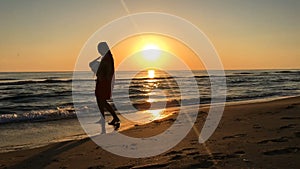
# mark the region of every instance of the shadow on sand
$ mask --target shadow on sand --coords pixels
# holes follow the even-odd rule
[[[29,158],[22,161],[21,162],[10,167],[8,168],[11,169],[30,168],[44,168],[55,159],[56,156],[64,152],[80,145],[90,140],[91,139],[87,138],[85,139],[74,141],[69,141],[58,143],[53,146],[49,147],[47,150],[40,152]]]

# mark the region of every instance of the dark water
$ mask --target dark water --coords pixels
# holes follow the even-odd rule
[[[73,105],[72,92],[72,72],[46,72],[41,73],[0,73],[0,123],[5,123],[27,121],[44,121],[58,119],[72,118],[76,117]],[[133,77],[131,72],[117,72],[116,79],[114,87],[113,98],[117,100],[123,100],[119,98],[128,97],[130,101],[118,102],[118,106],[125,110],[132,105],[138,110],[148,109],[153,103],[166,102],[168,107],[177,106],[184,100],[191,104],[199,104],[199,97],[202,104],[210,103],[210,79],[205,71],[194,71],[192,76],[184,71],[173,71],[171,76],[167,74],[156,71],[154,78],[149,78],[146,71]],[[300,95],[300,70],[256,70],[246,71],[226,71],[227,90],[226,97],[226,102],[244,101],[262,99],[276,98],[288,96],[295,96]],[[91,108],[91,104],[95,102],[94,94],[94,87],[95,83],[93,75],[89,72],[83,72],[81,78],[74,79],[81,86],[79,90],[73,90],[73,94],[81,95],[81,100],[76,100],[81,107],[87,109]],[[200,96],[193,90],[188,88],[192,80],[196,80]],[[176,80],[182,79],[187,87],[183,90],[180,90]],[[164,95],[163,97],[159,91],[163,91]],[[218,78],[217,76],[210,78]],[[179,97],[184,94],[184,97]]]

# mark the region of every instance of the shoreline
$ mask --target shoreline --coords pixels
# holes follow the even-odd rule
[[[19,122],[7,123],[3,123],[1,127],[4,127],[12,125],[20,125],[20,126],[28,124],[41,124],[50,123],[65,124],[70,122],[75,123],[73,122],[78,123],[79,127],[83,132],[79,134],[73,135],[72,135],[45,143],[37,144],[31,143],[33,144],[22,144],[5,147],[1,147],[0,154],[3,153],[18,151],[28,150],[47,146],[53,144],[57,144],[57,143],[80,140],[88,138],[95,136],[96,135],[93,135],[89,136],[82,128],[77,116],[73,118],[60,119],[50,120],[43,121],[43,120],[39,121],[29,122],[30,121]],[[259,99],[243,101],[225,102],[225,107],[230,106],[234,106],[247,105],[265,103],[276,101],[280,101],[288,99],[299,98],[300,98],[300,96],[283,96],[285,97],[269,98]],[[148,123],[144,124],[129,124],[124,128],[120,128],[119,132],[126,132],[126,130],[129,130],[134,128],[137,126],[142,126],[150,124]],[[171,112],[170,115],[169,115],[157,120],[153,120],[154,123],[161,121],[167,120],[171,118],[172,119],[174,115]],[[205,109],[209,108],[211,104],[204,104],[199,106],[199,112],[198,113],[202,111],[200,109]],[[170,108],[166,108],[165,112],[168,112],[173,111],[179,107],[168,107]],[[185,106],[185,108],[189,108],[193,105],[189,106]],[[216,106],[219,103],[215,103]]]
[[[244,104],[261,103],[285,99],[297,97],[300,97],[300,95],[295,95],[291,96],[282,96],[274,97],[262,98],[246,100],[231,101],[227,102],[227,99],[225,103],[227,105],[239,105]],[[19,123],[39,123],[56,121],[73,120],[78,118],[75,112],[75,116],[64,118],[42,119],[44,118],[38,119],[34,119],[32,120],[28,119],[16,121],[8,122],[1,122],[0,125],[21,124]],[[211,105],[211,103],[206,103],[204,104],[200,104],[200,108],[205,107],[207,107]],[[172,108],[176,108],[180,106],[170,106],[172,107],[167,107],[167,109]],[[185,107],[193,106],[194,105],[189,105]],[[220,103],[216,103],[214,104],[218,104]]]
[[[274,97],[266,98],[256,99],[248,100],[238,101],[226,102],[225,104],[229,106],[234,105],[243,105],[248,104],[263,103],[275,101],[278,101],[287,99],[300,98],[300,95],[295,95],[293,96],[286,96]]]
[[[15,168],[21,167],[28,168],[42,167],[53,168],[65,167],[68,168],[82,168],[95,167],[114,168],[121,167],[126,168],[159,166],[163,168],[175,168],[198,167],[241,168],[296,168],[300,166],[299,158],[300,147],[299,143],[300,127],[299,121],[300,97],[293,97],[257,103],[251,103],[230,105],[226,105],[224,113],[220,123],[217,129],[210,139],[203,144],[198,143],[197,135],[193,130],[177,145],[169,151],[158,156],[140,159],[134,159],[122,157],[109,153],[98,146],[88,138],[50,144],[42,147],[4,153],[0,153],[0,168],[10,167]],[[171,125],[176,115],[176,113],[163,119],[144,125],[139,125],[120,132],[126,135],[137,137],[147,137],[155,135],[162,132]],[[199,129],[203,125],[208,107],[201,107],[195,125]],[[57,147],[69,147],[61,151],[58,151]]]

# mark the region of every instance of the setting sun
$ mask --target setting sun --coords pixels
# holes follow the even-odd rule
[[[157,34],[144,34],[142,35],[136,35],[125,39],[117,44],[112,48],[112,52],[115,57],[115,64],[118,70],[138,70],[147,68],[152,67],[159,68],[165,70],[171,70],[186,69],[184,66],[186,65],[193,69],[197,70],[203,68],[201,61],[199,58],[190,48],[180,41],[171,37]]]
[[[150,78],[154,78],[155,76],[155,70],[148,70],[148,77]]]
[[[143,47],[142,52],[142,54],[145,59],[150,61],[154,61],[157,60],[158,56],[159,57],[161,53],[159,46],[155,44],[147,44]]]
[[[146,44],[143,48],[143,50],[156,49],[158,50],[159,49],[158,45],[154,44]]]

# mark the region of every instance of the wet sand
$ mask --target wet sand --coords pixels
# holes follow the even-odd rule
[[[203,144],[199,144],[197,130],[192,129],[186,137],[177,145],[169,151],[157,156],[146,158],[128,158],[118,156],[104,150],[89,139],[80,140],[57,143],[34,149],[17,151],[0,154],[0,168],[108,168],[209,168],[300,168],[300,97],[290,98],[259,103],[251,103],[226,106],[222,119],[217,129],[210,139]],[[136,137],[146,137],[155,135],[162,132],[172,124],[176,117],[176,113],[164,119],[145,125],[136,126],[128,130],[122,131],[123,134]],[[201,129],[209,108],[201,108],[198,114],[197,120],[194,126],[197,129]]]

